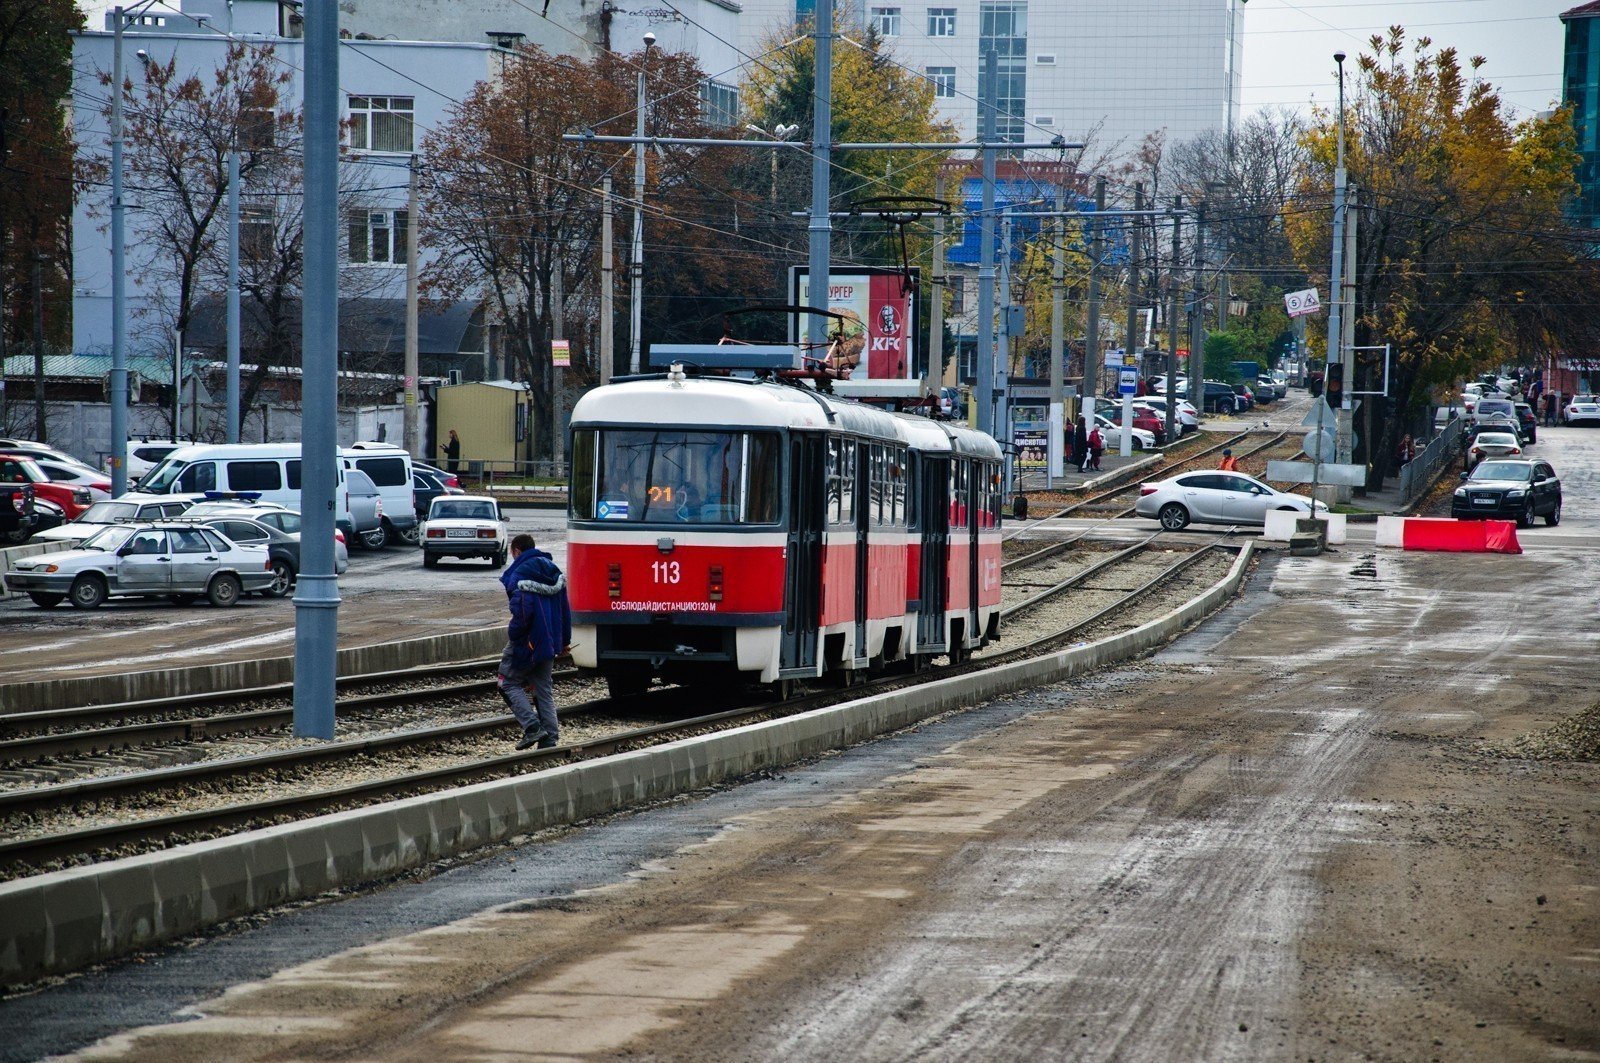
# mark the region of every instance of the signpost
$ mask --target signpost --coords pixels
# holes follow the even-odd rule
[[[1288,315],[1291,319],[1315,314],[1321,312],[1322,308],[1317,288],[1312,288],[1294,292],[1286,293],[1284,297],[1285,307]]]

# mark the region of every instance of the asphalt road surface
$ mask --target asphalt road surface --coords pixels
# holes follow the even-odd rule
[[[1007,698],[758,781],[532,841],[422,881],[290,912],[256,927],[112,968],[0,1006],[0,1024],[16,1032],[0,1056],[22,1058],[99,1039],[94,1058],[439,1060],[638,1058],[714,1060],[1362,1059],[1485,1060],[1593,1057],[1600,1052],[1600,905],[1595,904],[1594,859],[1600,844],[1600,765],[1511,758],[1496,750],[1594,704],[1592,587],[1600,577],[1600,541],[1591,503],[1570,504],[1565,524],[1521,556],[1408,554],[1356,544],[1321,558],[1268,557],[1235,604],[1153,657],[1100,675]],[[1572,472],[1600,435],[1549,436],[1572,498],[1592,474]]]

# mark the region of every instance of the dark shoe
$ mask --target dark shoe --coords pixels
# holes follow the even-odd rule
[[[553,748],[559,744],[559,739],[555,736],[551,736],[544,733],[538,742],[538,748],[543,749]]]
[[[542,729],[536,729],[524,731],[522,738],[516,743],[515,750],[520,751],[528,749],[538,744],[543,748],[548,748],[544,743],[555,744],[548,733]]]

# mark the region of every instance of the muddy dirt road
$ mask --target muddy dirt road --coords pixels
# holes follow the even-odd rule
[[[1352,549],[1320,559],[1267,560],[1239,602],[1153,658],[1073,684],[1044,688],[747,785],[534,842],[421,882],[296,912],[260,927],[0,1006],[0,1025],[26,1013],[37,1043],[82,1044],[86,999],[106,1009],[95,1058],[481,1060],[637,1057],[659,1059],[1335,1059],[1600,1059],[1600,765],[1498,757],[1488,748],[1577,713],[1598,698],[1592,608],[1571,598],[1600,575],[1600,542],[1512,557],[1447,557]]]

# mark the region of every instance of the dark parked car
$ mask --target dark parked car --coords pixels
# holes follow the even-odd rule
[[[0,483],[0,539],[13,542],[22,542],[34,532],[37,520],[34,489],[30,483]]]
[[[447,494],[464,494],[456,477],[433,468],[413,463],[413,493],[415,509],[419,520],[424,519],[433,500]]]
[[[1224,383],[1205,380],[1203,399],[1205,412],[1232,414],[1239,411],[1239,397],[1232,387]]]
[[[273,574],[273,583],[259,593],[267,597],[285,597],[292,590],[300,565],[300,542],[298,536],[289,534],[243,516],[217,516],[200,518],[205,525],[219,532],[232,542],[247,546],[261,546],[266,547]]]
[[[1459,519],[1514,519],[1521,527],[1531,527],[1537,517],[1542,516],[1550,527],[1559,524],[1562,505],[1561,483],[1551,465],[1545,461],[1522,459],[1490,459],[1482,462],[1469,474],[1462,474],[1463,482],[1453,493],[1451,515]]]
[[[1523,402],[1515,402],[1515,409],[1523,440],[1528,444],[1537,443],[1537,436],[1538,418],[1530,403]]]

